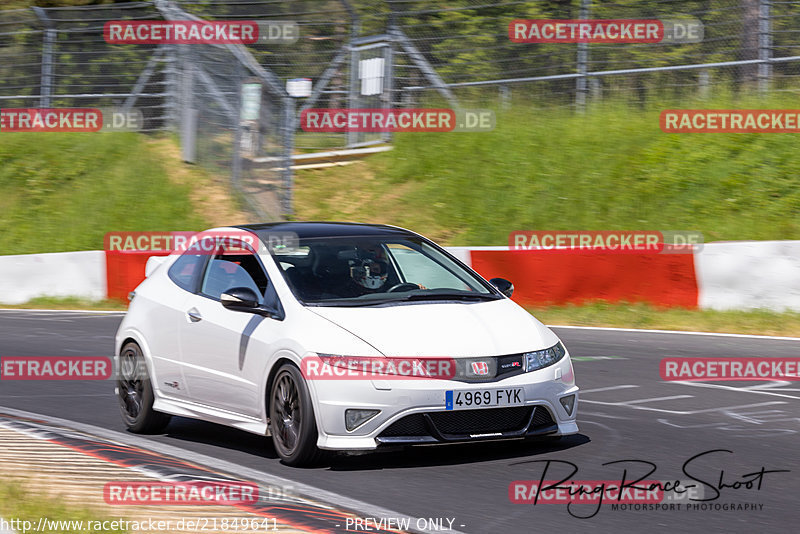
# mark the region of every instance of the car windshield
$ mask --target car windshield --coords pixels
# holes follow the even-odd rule
[[[390,236],[348,237],[302,238],[292,249],[273,249],[271,253],[296,297],[307,305],[340,306],[369,306],[414,301],[458,300],[468,302],[502,298],[496,291],[431,244],[420,238]]]

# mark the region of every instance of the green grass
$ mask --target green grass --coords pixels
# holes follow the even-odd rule
[[[59,310],[98,310],[121,311],[126,311],[129,303],[116,300],[102,300],[96,301],[73,297],[37,297],[25,303],[19,304],[6,304],[0,303],[0,309],[36,309]]]
[[[204,218],[194,211],[190,199],[191,186],[170,181],[169,164],[151,150],[147,137],[135,133],[115,134],[81,133],[5,133],[0,136],[0,254],[16,254],[95,249],[102,249],[104,234],[109,231],[159,231],[168,229],[199,230],[205,226]]]
[[[22,522],[29,521],[28,525],[11,525],[21,532],[24,526],[28,526],[30,532],[37,528],[42,517],[50,521],[50,528],[46,528],[42,532],[70,534],[91,534],[122,533],[127,531],[118,529],[103,529],[103,520],[113,520],[86,508],[78,507],[64,503],[60,499],[35,495],[27,492],[20,484],[4,481],[0,485],[0,515],[7,521],[18,520]],[[81,529],[78,524],[51,523],[55,521],[83,521]],[[106,523],[106,527],[115,526],[110,523]]]
[[[297,172],[297,219],[358,220],[396,224],[414,229],[450,245],[503,245],[512,230],[700,230],[707,241],[753,239],[800,239],[800,158],[796,157],[798,134],[664,134],[659,127],[659,112],[666,108],[796,108],[789,98],[777,96],[768,101],[726,100],[655,104],[644,110],[610,102],[596,106],[583,116],[566,109],[539,109],[521,106],[498,112],[496,130],[482,133],[408,133],[396,135],[393,151],[373,156],[354,166]]]
[[[800,337],[800,312],[777,312],[765,310],[735,311],[693,310],[677,308],[659,308],[644,304],[615,304],[596,302],[579,306],[574,305],[527,308],[535,317],[546,324],[559,325],[617,327],[643,329],[713,332]]]

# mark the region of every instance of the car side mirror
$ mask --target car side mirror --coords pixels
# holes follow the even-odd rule
[[[501,278],[493,278],[488,281],[493,285],[494,287],[504,295],[510,298],[512,296],[514,289],[513,283],[508,280]]]
[[[282,318],[278,310],[261,305],[258,296],[252,289],[245,287],[236,287],[228,290],[221,294],[220,299],[221,304],[228,310],[257,314],[273,318]]]

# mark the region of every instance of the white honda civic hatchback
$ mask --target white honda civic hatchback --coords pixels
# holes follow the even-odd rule
[[[125,423],[134,432],[158,432],[176,415],[205,420],[272,437],[277,454],[289,465],[310,464],[322,450],[368,450],[386,446],[557,436],[576,433],[577,389],[569,353],[555,334],[509,298],[514,285],[499,277],[488,282],[448,252],[417,233],[391,226],[343,223],[288,222],[213,229],[196,235],[178,253],[148,260],[147,277],[132,293],[130,307],[115,337],[120,369],[116,389]]]

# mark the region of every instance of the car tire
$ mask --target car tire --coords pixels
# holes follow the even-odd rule
[[[299,369],[294,365],[287,363],[280,367],[272,383],[269,406],[270,429],[275,450],[284,463],[291,466],[305,466],[313,464],[321,458],[322,454],[316,445],[318,436],[313,407],[307,385]]]
[[[117,387],[121,415],[126,426],[131,432],[145,434],[157,433],[163,430],[171,419],[170,415],[153,410],[154,394],[144,358],[141,349],[136,342],[128,342],[123,347],[120,353]]]

